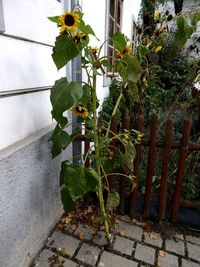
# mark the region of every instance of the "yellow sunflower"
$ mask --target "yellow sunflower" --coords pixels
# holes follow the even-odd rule
[[[88,112],[87,107],[86,109],[83,105],[79,104],[77,105],[73,107],[72,107],[71,111],[73,111],[71,112],[75,114],[75,115],[83,117],[85,120],[88,116]]]
[[[157,46],[155,49],[155,51],[156,53],[160,51],[162,48],[162,46]]]
[[[132,53],[132,49],[130,45],[127,45],[123,51],[121,52],[117,50],[116,51],[116,55],[115,53],[116,58],[120,58],[126,55],[130,55]]]
[[[58,25],[61,29],[60,30],[61,33],[68,31],[72,33],[77,32],[78,30],[78,26],[80,22],[79,17],[79,15],[73,10],[70,12],[69,13],[67,9],[65,13],[65,14],[60,16],[58,21]]]

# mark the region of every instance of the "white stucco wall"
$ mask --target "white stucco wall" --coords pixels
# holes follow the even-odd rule
[[[52,50],[52,46],[58,33],[57,25],[48,20],[47,17],[63,13],[66,5],[66,1],[59,2],[55,0],[51,1],[45,0],[26,1],[24,0],[3,0],[3,10],[5,29],[5,33],[0,36],[0,56],[1,60],[0,69],[0,94],[5,91],[25,89],[48,86],[52,86],[55,80],[62,76],[65,76],[65,68],[58,72],[51,57]],[[52,123],[50,113],[51,109],[48,92],[37,93],[19,97],[17,96],[9,97],[9,99],[0,98],[0,108],[2,112],[0,114],[0,126],[1,130],[0,141],[0,150],[7,147],[48,125]],[[34,122],[29,121],[34,117]],[[23,130],[20,128],[23,123]],[[23,40],[24,38],[31,40]]]
[[[52,130],[51,105],[49,97],[50,90],[31,92],[32,89],[51,87],[58,78],[66,75],[66,67],[58,72],[51,58],[52,46],[58,33],[56,25],[48,20],[47,16],[62,14],[68,1],[44,0],[27,1],[23,0],[0,0],[3,1],[5,32],[0,34],[0,56],[1,60],[0,69],[0,241],[1,245],[0,252],[0,267],[29,267],[32,260],[43,246],[48,235],[57,222],[63,211],[60,201],[60,191],[58,183],[61,161],[67,158],[71,158],[72,150],[71,145],[65,153],[52,160],[51,155],[51,145],[48,140]],[[27,94],[13,95],[7,95],[16,91],[21,92],[25,90]],[[68,67],[67,72],[70,80],[71,73]]]

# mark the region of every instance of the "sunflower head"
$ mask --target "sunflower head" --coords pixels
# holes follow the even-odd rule
[[[97,54],[99,50],[99,48],[97,47],[90,47],[89,52],[93,54]]]
[[[115,58],[120,58],[126,55],[130,55],[132,53],[132,49],[130,45],[127,45],[122,52],[121,52],[117,50],[116,51],[115,56],[117,57]]]
[[[76,115],[81,117],[85,119],[88,117],[88,112],[87,107],[86,109],[83,105],[79,104],[77,105],[74,106],[74,108],[73,106],[71,110],[73,114],[74,113]]]
[[[63,33],[67,31],[73,33],[78,31],[78,26],[80,22],[79,18],[79,14],[75,11],[73,10],[70,12],[69,12],[66,10],[65,14],[61,15],[58,20],[58,27],[60,27],[60,32]]]

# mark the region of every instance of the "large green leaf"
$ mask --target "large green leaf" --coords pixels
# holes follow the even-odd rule
[[[192,14],[191,13],[190,18],[191,23],[195,28],[197,25],[197,24],[200,20],[200,12],[197,12]]]
[[[69,134],[57,125],[52,134],[50,139],[52,142],[52,158],[54,158],[61,153],[64,149],[68,147],[68,146],[72,141],[72,140]]]
[[[118,51],[123,52],[126,46],[127,42],[126,37],[125,39],[125,35],[120,32],[118,32],[114,35],[113,35],[111,39],[117,50],[120,50]]]
[[[85,25],[85,22],[82,20],[80,20],[79,26],[79,30],[85,34],[87,35],[90,34],[94,36],[95,36],[95,34],[93,30],[90,25]]]
[[[53,49],[53,52],[52,57],[58,69],[58,70],[68,63],[71,59],[75,58],[81,51],[81,48],[66,34],[60,34],[56,39],[55,45]]]
[[[65,185],[73,201],[75,201],[79,199],[79,198],[83,196],[90,191],[96,191],[98,185],[99,179],[98,175],[94,169],[90,168],[89,169],[84,167],[85,166],[79,166],[77,165],[64,163],[61,167],[61,171],[60,182],[61,185]]]
[[[66,187],[63,187],[61,190],[61,200],[63,204],[64,209],[66,212],[74,208],[75,208],[75,204],[76,204],[72,199]]]
[[[60,125],[63,128],[67,125],[68,121],[66,117],[63,116],[63,112],[71,108],[74,104],[74,103],[78,102],[80,98],[81,98],[83,93],[82,88],[80,83],[76,82],[70,82],[69,84],[66,78],[62,78],[58,80],[57,80],[51,91],[50,99],[52,104],[53,109],[52,110],[52,116]]]
[[[124,56],[120,61],[119,59],[116,63],[116,66],[117,70],[122,78],[127,82],[136,82],[140,79],[141,73],[141,68],[139,63],[137,59],[132,55],[126,55],[128,56]]]
[[[109,193],[106,205],[106,209],[108,211],[106,212],[111,211],[117,207],[119,205],[120,199],[118,192],[112,192],[114,193]]]

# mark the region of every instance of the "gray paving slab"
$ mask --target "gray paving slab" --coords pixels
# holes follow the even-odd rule
[[[149,235],[145,235],[144,242],[148,244],[150,244],[157,247],[161,248],[163,243],[163,240],[160,234],[156,233],[156,238],[154,239],[148,234]]]
[[[158,266],[165,267],[177,267],[179,266],[178,261],[178,257],[167,253],[165,256],[160,256],[159,254],[158,259]]]
[[[200,265],[200,264],[195,263],[188,260],[182,259],[182,267],[199,267]]]
[[[77,267],[77,264],[69,260],[57,255],[58,254],[54,253],[53,252],[46,249],[44,249],[41,253],[39,257],[36,261],[34,266],[37,267],[47,267],[51,266],[58,267],[62,266],[63,267]]]
[[[93,242],[98,245],[100,246],[104,246],[107,245],[107,241],[105,232],[101,231],[99,231],[94,237]]]
[[[87,227],[86,227],[81,224],[80,224],[74,233],[76,235],[79,237],[81,237],[81,239],[90,240],[91,240],[93,236],[92,235],[93,228],[89,226]]]
[[[165,246],[167,251],[173,252],[179,255],[180,255],[184,256],[185,254],[185,249],[184,242],[181,240],[180,240],[177,242],[173,239],[168,240],[168,238],[165,242]]]
[[[134,241],[132,241],[128,239],[123,237],[119,237],[117,236],[113,246],[113,249],[123,254],[125,254],[131,256],[133,251],[133,249]]]
[[[188,256],[189,258],[194,259],[200,262],[200,246],[193,244],[192,244],[188,242],[187,241]]]
[[[127,259],[118,255],[115,255],[111,253],[104,251],[102,255],[101,256],[98,266],[99,267],[137,267],[138,265],[138,263],[134,261]]]
[[[115,232],[120,235],[122,236],[126,236],[137,240],[141,241],[143,232],[142,228],[139,227],[135,225],[127,223],[123,221],[119,221],[121,222],[116,226]]]
[[[56,248],[56,250],[64,252],[65,254],[69,256],[73,256],[76,250],[80,243],[80,241],[76,239],[61,232],[57,231],[55,231],[50,239],[47,244],[49,246],[53,248]]]
[[[96,264],[99,254],[101,250],[101,249],[98,248],[94,246],[91,246],[85,243],[83,243],[80,248],[76,257],[80,261],[93,266]]]
[[[195,244],[200,245],[200,237],[192,236],[186,236],[186,240]]]
[[[145,245],[142,245],[138,243],[136,247],[134,258],[138,260],[140,260],[149,264],[152,264],[153,266],[155,259],[155,249],[152,248]]]

